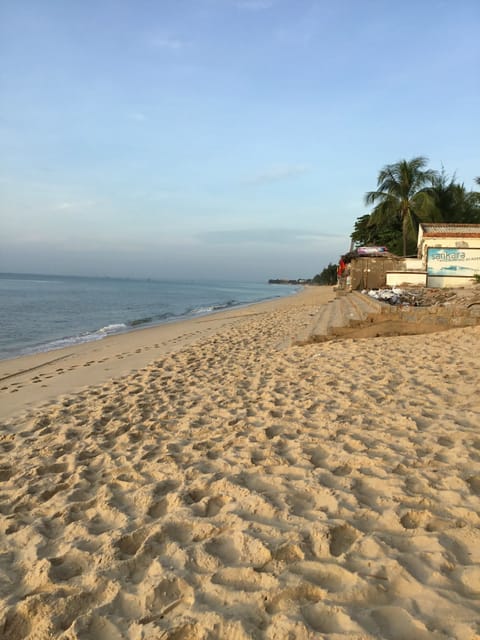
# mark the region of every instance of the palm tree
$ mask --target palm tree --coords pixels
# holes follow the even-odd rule
[[[379,225],[388,220],[400,220],[402,226],[403,246],[403,256],[407,255],[407,238],[409,229],[416,233],[419,221],[433,216],[434,207],[432,200],[425,188],[430,185],[437,175],[437,171],[426,169],[427,159],[421,155],[408,161],[402,160],[384,167],[379,173],[377,181],[378,191],[367,192],[365,196],[366,205],[376,205],[371,213],[372,222]]]
[[[480,192],[472,192],[472,195],[477,206],[480,208]],[[475,180],[476,184],[480,185],[480,176],[478,177],[476,177]]]
[[[473,191],[467,191],[463,183],[457,183],[455,174],[451,177],[448,176],[443,168],[437,175],[432,182],[432,186],[426,189],[435,205],[439,219],[447,223],[470,223],[474,224],[480,222],[480,207],[479,194]]]

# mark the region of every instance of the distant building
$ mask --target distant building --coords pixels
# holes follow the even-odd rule
[[[480,224],[420,223],[417,246],[418,258],[402,258],[392,254],[384,247],[360,247],[341,257],[348,262],[348,276],[345,284],[338,286],[348,290],[390,287],[397,286],[417,286],[434,288],[467,287],[475,284],[474,275],[480,275]]]
[[[385,287],[387,283],[387,276],[388,272],[399,270],[403,270],[402,258],[388,252],[385,248],[373,247],[362,247],[345,256],[349,263],[349,265],[346,288],[351,290],[372,289],[376,289]]]
[[[471,286],[474,282],[473,276],[480,273],[480,224],[420,223],[417,246],[418,250],[418,257],[426,274],[426,286],[437,288]]]

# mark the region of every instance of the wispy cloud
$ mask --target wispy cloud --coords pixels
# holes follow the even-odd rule
[[[274,7],[278,0],[197,0],[197,2],[210,6],[217,7],[226,6],[236,8],[240,10],[251,11],[253,12],[266,10]]]
[[[248,11],[262,11],[265,9],[269,9],[274,6],[273,0],[237,0],[234,5],[240,9],[245,9]]]
[[[292,19],[285,23],[274,31],[274,35],[279,45],[289,47],[306,47],[318,39],[322,33],[322,39],[328,36],[329,30],[337,11],[333,2],[331,7],[328,3],[313,3],[296,12]]]
[[[159,49],[168,50],[173,52],[177,52],[184,49],[190,45],[189,42],[176,37],[171,36],[166,34],[160,34],[151,34],[147,39],[148,45],[153,49]]]
[[[254,11],[259,11],[271,8],[274,4],[274,0],[236,0],[235,5],[237,8],[242,9]]]
[[[96,204],[94,200],[85,200],[81,201],[63,201],[53,206],[53,210],[58,211],[64,212],[75,211],[92,207]]]
[[[307,165],[278,165],[262,171],[251,177],[244,180],[246,184],[258,185],[287,180],[307,173],[311,168]]]
[[[209,231],[200,233],[196,236],[200,241],[209,244],[231,244],[236,246],[240,245],[251,244],[288,245],[288,246],[312,244],[325,244],[330,242],[334,239],[338,239],[345,240],[343,235],[323,233],[316,231],[301,229],[255,228],[253,229],[231,230]]]
[[[138,122],[143,122],[147,120],[147,116],[142,112],[138,111],[134,112],[132,112],[128,114],[127,115],[128,119]]]

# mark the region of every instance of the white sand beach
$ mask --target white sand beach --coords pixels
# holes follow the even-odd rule
[[[424,335],[336,341],[298,346],[294,338],[333,294],[331,288],[308,288],[296,296],[203,318],[112,337],[95,343],[0,363],[0,639],[5,640],[190,640],[302,639],[480,640],[480,326]]]

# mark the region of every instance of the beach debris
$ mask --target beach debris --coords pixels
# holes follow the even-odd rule
[[[397,287],[392,288],[364,290],[361,292],[371,297],[380,301],[385,302],[391,305],[408,305],[417,306],[417,301],[415,293],[401,289]]]
[[[466,308],[470,308],[480,304],[480,287],[475,287],[450,289],[420,288],[403,288],[397,287],[377,289],[364,289],[361,293],[385,303],[392,305],[397,305],[421,307],[441,306],[444,307],[453,306]]]

